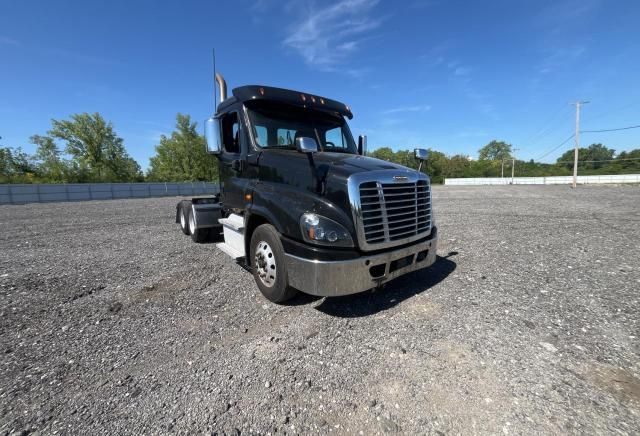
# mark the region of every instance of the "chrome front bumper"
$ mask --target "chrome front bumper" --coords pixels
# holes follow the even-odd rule
[[[436,261],[437,241],[437,235],[435,238],[396,250],[370,256],[365,256],[350,260],[342,261],[321,261],[302,258],[285,253],[289,285],[306,293],[319,296],[336,296],[353,294],[373,288],[407,273],[432,265]],[[375,276],[371,273],[373,268]]]

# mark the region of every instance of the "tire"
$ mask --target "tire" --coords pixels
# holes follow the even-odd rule
[[[197,243],[203,243],[208,241],[209,233],[209,229],[197,229],[195,225],[195,221],[191,207],[188,213],[188,231],[191,236],[192,240]]]
[[[179,217],[180,227],[182,231],[185,235],[189,235],[189,231],[187,223],[188,223],[188,215],[187,217],[188,210],[185,210],[185,209],[181,203],[179,210]]]
[[[255,281],[262,294],[270,301],[274,303],[282,303],[290,299],[296,295],[297,290],[288,286],[287,274],[284,251],[280,240],[280,236],[276,229],[270,224],[264,224],[257,227],[252,235],[250,245],[250,254],[249,259]]]

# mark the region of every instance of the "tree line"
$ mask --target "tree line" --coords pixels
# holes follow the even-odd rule
[[[197,132],[197,124],[191,120],[190,116],[178,113],[174,131],[168,136],[162,134],[146,174],[142,172],[141,167],[126,151],[123,139],[116,134],[113,124],[107,121],[98,113],[83,113],[73,115],[67,120],[52,120],[50,130],[44,135],[33,135],[29,141],[37,147],[35,153],[31,155],[18,148],[0,146],[0,183],[75,183],[98,182],[185,181],[218,181],[218,166],[215,158],[206,152],[204,137]],[[511,174],[513,146],[505,142],[494,140],[480,148],[477,161],[460,154],[448,156],[438,150],[430,150],[430,155],[422,169],[431,176],[433,183],[442,183],[445,178],[472,177],[499,177],[503,172],[508,178]],[[579,149],[579,174],[614,174],[640,172],[640,149],[615,154],[615,150],[598,143]],[[515,175],[520,176],[552,176],[572,174],[574,150],[570,149],[558,158],[556,163],[548,164],[531,161],[515,160]],[[418,165],[411,150],[394,150],[389,147],[382,147],[367,154],[370,156],[417,169]]]
[[[98,113],[82,113],[73,115],[67,120],[51,120],[51,129],[44,135],[37,134],[30,137],[30,143],[36,146],[35,154],[25,153],[22,148],[6,147],[0,146],[0,183],[78,183],[101,182],[182,181],[213,181],[218,179],[218,169],[214,157],[206,153],[204,137],[197,133],[197,124],[187,115],[177,114],[175,130],[168,136],[162,135],[155,148],[156,154],[150,160],[150,166],[146,173],[142,172],[140,165],[129,155],[125,148],[123,139],[116,134],[113,124],[107,121]]]
[[[555,163],[540,163],[533,160],[525,161],[516,159],[513,161],[513,146],[503,141],[493,140],[479,150],[479,158],[475,160],[466,155],[459,154],[450,156],[436,150],[430,150],[429,158],[423,166],[423,171],[429,174],[434,183],[443,183],[445,178],[490,177],[499,177],[504,173],[504,177],[510,177],[513,164],[515,175],[519,177],[539,177],[573,175],[574,149],[568,150],[559,157]],[[578,170],[580,175],[617,174],[640,172],[640,148],[615,154],[615,150],[598,143],[595,143],[583,148],[579,148]],[[415,159],[412,150],[402,150],[394,151],[389,147],[383,147],[370,152],[370,156],[389,161],[417,169],[418,163]]]

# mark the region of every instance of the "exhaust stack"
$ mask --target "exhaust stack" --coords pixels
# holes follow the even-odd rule
[[[220,102],[222,103],[227,97],[227,87],[226,82],[222,75],[216,72],[215,76],[215,80],[217,83],[219,88],[220,96]]]

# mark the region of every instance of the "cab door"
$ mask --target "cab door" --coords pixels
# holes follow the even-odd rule
[[[240,114],[236,111],[230,111],[221,117],[222,143],[222,151],[220,158],[221,199],[224,206],[228,208],[244,208],[244,193],[248,180],[246,176],[247,166],[246,158],[247,154],[247,146],[246,135],[240,119]]]

